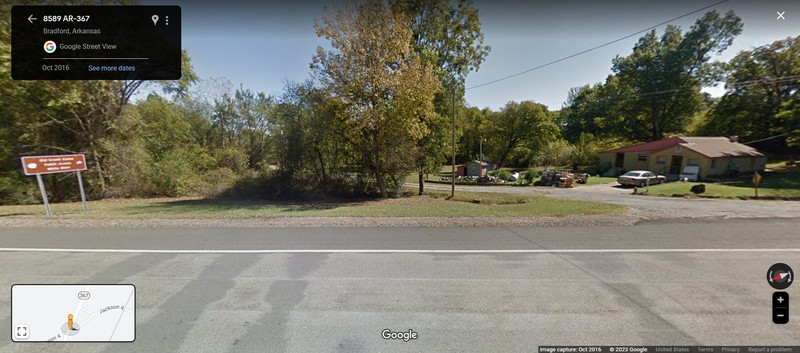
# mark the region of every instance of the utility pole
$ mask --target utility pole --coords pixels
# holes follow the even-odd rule
[[[482,138],[480,138],[479,145],[479,158],[481,163],[483,163],[483,158],[482,147],[482,143],[484,139]]]
[[[452,167],[451,190],[451,198],[454,198],[455,189],[456,169],[455,165],[456,155],[456,150],[455,145],[456,141],[455,136],[455,128],[456,106],[456,85],[454,82],[453,89],[453,101],[452,124]]]

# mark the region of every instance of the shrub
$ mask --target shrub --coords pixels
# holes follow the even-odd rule
[[[28,182],[20,176],[10,173],[0,176],[0,205],[21,204],[27,204],[40,203],[41,201],[34,195],[38,195],[38,189],[36,189],[34,183]]]
[[[525,182],[529,184],[533,182],[534,178],[535,180],[539,174],[536,170],[532,169],[530,169],[524,173],[523,178],[525,181]]]
[[[491,175],[507,181],[511,178],[512,175],[513,174],[506,170],[496,170],[489,173]]]
[[[249,169],[247,153],[240,149],[231,147],[227,147],[223,149],[217,150],[214,154],[217,160],[217,166],[233,171],[235,173],[242,174]]]
[[[240,175],[228,168],[223,167],[210,170],[204,173],[203,174],[201,180],[194,187],[196,195],[207,197],[214,197],[222,194],[233,186],[241,177]]]
[[[690,191],[696,194],[700,194],[705,192],[706,191],[706,187],[705,184],[698,184],[691,187]]]

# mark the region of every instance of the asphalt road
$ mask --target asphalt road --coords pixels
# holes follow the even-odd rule
[[[773,290],[766,282],[766,271],[772,263],[783,262],[800,269],[800,219],[686,220],[643,222],[633,226],[509,228],[328,228],[110,229],[0,228],[0,327],[10,328],[10,286],[15,283],[133,283],[137,289],[137,331],[134,343],[93,343],[51,344],[10,342],[10,334],[0,336],[0,352],[535,352],[538,345],[747,345],[796,345],[800,340],[798,304],[792,306],[793,321],[782,326],[772,324],[770,302]],[[381,339],[382,329],[418,332],[418,339],[409,341]],[[800,299],[797,285],[786,291]]]

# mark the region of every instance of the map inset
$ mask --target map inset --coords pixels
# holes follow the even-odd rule
[[[134,285],[12,285],[12,340],[19,342],[105,342],[110,341],[129,342],[135,340],[135,289]]]

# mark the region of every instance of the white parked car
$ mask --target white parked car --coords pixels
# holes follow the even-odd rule
[[[647,186],[648,180],[650,185],[660,184],[666,181],[666,177],[662,175],[656,175],[655,173],[648,171],[630,171],[619,177],[618,176],[617,182],[622,185],[629,185],[642,187]]]

